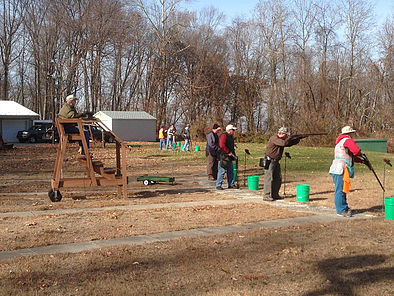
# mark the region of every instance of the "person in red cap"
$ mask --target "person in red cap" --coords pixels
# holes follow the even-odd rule
[[[219,139],[218,133],[221,129],[221,127],[216,123],[215,123],[212,128],[212,129],[207,135],[206,151],[207,165],[207,169],[208,179],[211,180],[216,180],[217,178],[218,166],[218,158],[220,154]]]

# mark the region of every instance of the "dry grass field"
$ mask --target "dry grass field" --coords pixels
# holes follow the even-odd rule
[[[110,247],[75,253],[59,253],[32,256],[0,261],[0,295],[394,295],[394,221],[385,219],[382,210],[382,191],[370,171],[360,170],[352,182],[352,190],[349,195],[349,203],[356,213],[356,218],[340,218],[332,222],[312,222],[294,226],[262,227],[228,234],[184,237],[158,242]],[[107,187],[61,189],[63,198],[59,203],[52,203],[47,196],[57,148],[49,144],[17,146],[13,151],[0,151],[0,255],[7,251],[61,244],[85,242],[229,225],[241,225],[262,221],[276,221],[318,215],[321,209],[334,213],[332,180],[326,172],[298,172],[289,164],[286,176],[286,195],[283,203],[296,205],[296,185],[306,183],[311,185],[309,207],[317,210],[307,212],[298,207],[278,207],[271,203],[261,201],[262,189],[254,192],[256,198],[241,199],[231,189],[218,193],[205,177],[205,151],[187,153],[159,151],[156,145],[147,143],[129,150],[128,159],[129,192],[127,200],[119,197],[115,188]],[[235,192],[250,192],[243,186],[244,176],[263,173],[256,163],[263,147],[248,145],[252,153],[245,164],[240,160],[239,175],[241,189]],[[148,186],[136,181],[136,177],[144,174],[173,176],[177,179],[174,185],[163,183]],[[76,158],[76,145],[67,155],[64,175],[80,176],[84,174]],[[93,157],[114,166],[114,147],[109,145],[108,149],[93,147]],[[394,196],[393,170],[385,169],[386,196]],[[241,143],[238,151],[244,151]]]

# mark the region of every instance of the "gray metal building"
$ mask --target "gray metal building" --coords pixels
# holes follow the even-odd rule
[[[93,116],[99,119],[110,129],[118,136],[125,141],[156,141],[156,118],[146,112],[140,111],[99,111]]]

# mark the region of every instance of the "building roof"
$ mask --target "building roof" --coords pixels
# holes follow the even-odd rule
[[[145,119],[156,120],[156,118],[146,112],[142,111],[100,111],[95,114],[95,117],[97,117],[98,113],[102,113],[113,119]]]
[[[0,100],[0,116],[22,116],[35,117],[39,116],[38,114],[16,102],[12,101],[4,100]]]

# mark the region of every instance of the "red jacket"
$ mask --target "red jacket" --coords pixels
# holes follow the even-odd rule
[[[219,138],[219,146],[221,150],[224,154],[229,154],[230,152],[234,154],[235,156],[235,148],[234,139],[232,135],[229,135],[226,131],[224,134],[223,132]]]

